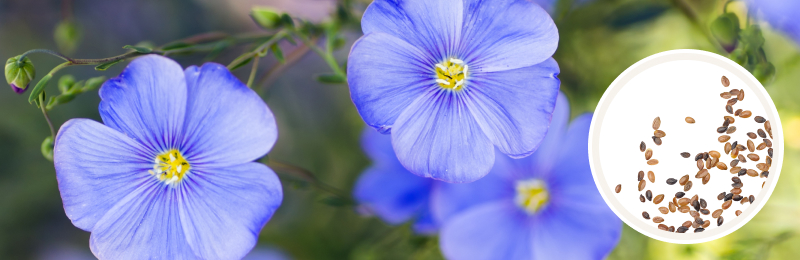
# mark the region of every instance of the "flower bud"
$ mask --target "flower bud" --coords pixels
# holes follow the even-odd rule
[[[261,27],[265,29],[274,29],[278,27],[282,24],[281,16],[278,12],[273,9],[266,7],[254,7],[251,11],[251,16],[254,21]]]
[[[8,60],[5,66],[5,76],[8,83],[16,93],[21,94],[26,90],[30,83],[35,77],[35,70],[31,60],[25,56],[24,60],[20,60],[21,55],[8,59]]]

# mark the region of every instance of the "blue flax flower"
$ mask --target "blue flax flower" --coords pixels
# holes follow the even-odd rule
[[[372,165],[362,173],[355,185],[353,193],[355,198],[366,213],[376,215],[388,223],[393,225],[400,224],[413,219],[414,221],[413,227],[416,232],[424,234],[434,233],[437,229],[429,209],[429,201],[430,193],[434,180],[417,176],[409,173],[399,162],[392,148],[390,136],[381,134],[367,126],[362,135],[361,141],[363,149],[372,161]]]
[[[57,135],[54,156],[57,178],[66,214],[76,227],[91,232],[90,245],[92,252],[101,259],[241,259],[255,246],[258,234],[282,201],[282,189],[276,174],[267,167],[254,161],[268,152],[278,137],[273,114],[258,95],[235,78],[223,65],[208,63],[199,68],[192,66],[183,71],[178,63],[166,58],[152,55],[136,59],[117,77],[106,82],[99,91],[101,101],[99,111],[105,125],[88,119],[73,119],[64,124]]]
[[[391,133],[393,147],[401,164],[414,174],[450,182],[469,182],[479,179],[488,173],[494,163],[495,146],[500,152],[515,158],[527,157],[537,148],[548,128],[560,83],[557,77],[559,70],[557,63],[551,58],[558,44],[558,32],[551,18],[538,4],[525,0],[496,0],[490,1],[468,0],[376,0],[367,9],[362,20],[362,29],[365,35],[354,44],[349,57],[347,70],[352,100],[365,122],[383,133]]]
[[[747,1],[751,6],[753,11],[761,10],[764,19],[773,27],[783,32],[797,43],[800,43],[800,16],[798,16],[798,11],[800,11],[800,1],[794,0],[749,0]]]
[[[470,184],[453,184],[437,183],[432,192],[432,213],[441,224],[440,243],[443,254],[449,259],[533,259],[540,260],[563,259],[602,259],[612,250],[619,240],[621,229],[621,222],[605,203],[595,186],[589,165],[587,147],[591,115],[578,116],[567,128],[569,114],[567,100],[561,96],[548,133],[538,150],[528,158],[514,160],[500,154],[494,167],[487,177]]]

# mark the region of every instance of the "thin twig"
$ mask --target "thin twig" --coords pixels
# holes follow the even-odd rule
[[[39,95],[39,104],[41,108],[43,114],[48,124],[51,133],[51,137],[55,140],[56,133],[54,127],[48,114],[47,111],[44,98],[44,91],[43,93]]]
[[[260,55],[256,55],[253,60],[253,62],[249,77],[247,82],[247,86],[248,88],[252,88],[252,85],[255,78],[255,76],[257,73],[258,66],[259,62],[262,57]]]
[[[278,77],[284,70],[297,62],[309,52],[311,49],[304,44],[302,44],[286,56],[284,63],[279,63],[270,68],[266,74],[262,75],[258,81],[257,85],[261,86],[261,91],[266,92],[271,86]]]
[[[344,200],[348,202],[352,202],[352,198],[345,192],[318,180],[313,173],[301,167],[273,160],[269,160],[266,164],[276,171],[284,173],[313,184],[317,188],[323,191],[327,192]]]

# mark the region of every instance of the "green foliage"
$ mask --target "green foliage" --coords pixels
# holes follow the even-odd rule
[[[336,74],[320,74],[315,77],[317,81],[328,84],[341,84],[346,83],[347,80],[345,76]]]
[[[250,16],[261,28],[268,29],[275,29],[280,27],[288,22],[283,19],[285,14],[281,14],[277,11],[271,8],[267,7],[253,7],[250,12]],[[288,20],[291,22],[291,19]]]
[[[41,149],[40,149],[43,156],[48,160],[52,162],[53,160],[54,141],[52,136],[47,136],[43,141],[41,145]]]
[[[712,22],[710,28],[713,35],[728,52],[730,52],[735,48],[737,41],[739,37],[740,28],[738,16],[734,13],[726,13],[721,15],[716,19]]]
[[[121,62],[124,60],[113,60],[96,66],[95,69],[95,70],[100,71],[104,71],[116,64]]]
[[[146,54],[153,52],[152,48],[137,46],[126,45],[122,48],[124,49],[128,49],[133,50],[139,53]]]

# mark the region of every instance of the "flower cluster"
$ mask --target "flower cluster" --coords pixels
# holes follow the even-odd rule
[[[364,143],[365,150],[376,163],[363,174],[356,187],[356,196],[362,204],[390,223],[398,223],[416,216],[419,222],[425,214],[431,214],[440,227],[440,243],[443,254],[449,259],[602,259],[614,248],[621,234],[621,222],[605,203],[594,183],[588,160],[587,145],[591,115],[581,115],[568,125],[569,105],[565,96],[559,95],[550,130],[537,151],[529,157],[515,160],[499,153],[494,167],[486,177],[472,183],[460,184],[426,181],[422,178],[410,179],[396,163],[389,153],[389,138],[365,134]],[[563,245],[570,245],[570,250],[564,250]]]

